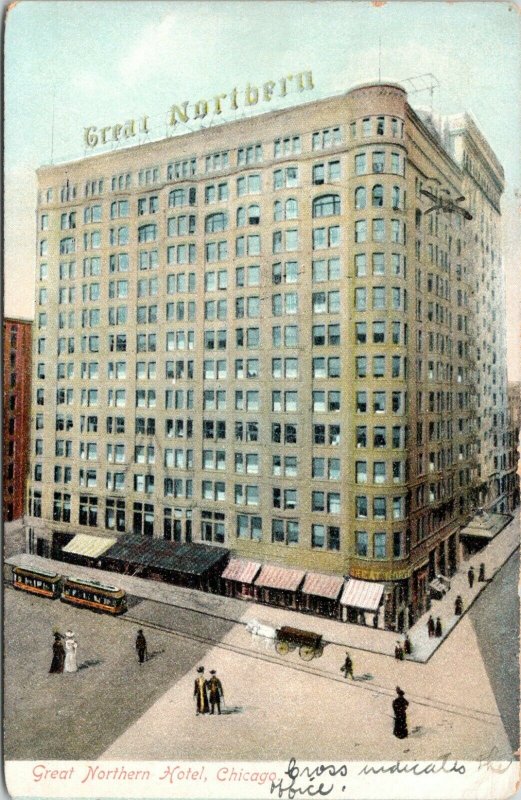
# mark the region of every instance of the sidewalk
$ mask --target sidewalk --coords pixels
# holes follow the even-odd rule
[[[486,587],[489,582],[520,545],[520,511],[518,507],[514,513],[514,519],[499,533],[493,538],[485,548],[468,560],[460,563],[458,571],[451,579],[451,590],[440,600],[433,600],[430,610],[421,617],[409,631],[409,637],[414,648],[410,659],[425,663],[429,659],[465,614],[476,599]],[[440,617],[442,625],[442,638],[428,637],[427,620],[431,614],[434,620]],[[457,617],[454,612],[456,595],[461,595],[463,602],[463,614]],[[475,579],[472,590],[469,586],[467,574],[471,565],[474,569]],[[478,582],[480,563],[485,563],[485,582]]]
[[[38,557],[27,553],[16,556],[16,564],[52,569],[61,574],[88,578],[111,584],[116,583],[131,596],[182,608],[244,625],[252,618],[274,628],[286,625],[316,632],[322,635],[325,641],[343,647],[394,657],[395,644],[400,635],[395,632],[340,621],[314,615],[184,588],[164,583]],[[519,508],[513,521],[490,542],[485,549],[469,560],[460,564],[460,570],[451,578],[451,589],[441,601],[433,601],[430,612],[421,617],[409,631],[414,653],[407,660],[426,663],[461,618],[454,615],[454,600],[459,593],[463,599],[463,615],[488,583],[478,583],[479,563],[485,563],[485,575],[489,581],[519,546]],[[427,621],[429,615],[441,618],[443,633],[442,638],[428,638]],[[467,572],[471,564],[475,567],[476,581],[472,590],[468,586]]]

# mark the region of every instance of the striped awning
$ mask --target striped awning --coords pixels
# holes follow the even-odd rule
[[[291,591],[296,591],[302,583],[305,575],[304,571],[287,568],[276,565],[264,565],[259,575],[255,581],[255,585],[261,587]]]
[[[99,557],[115,544],[117,540],[116,538],[108,538],[91,536],[86,534],[77,534],[67,545],[62,548],[63,552],[94,558]]]
[[[327,598],[328,599],[337,600],[344,583],[344,578],[340,576],[315,573],[306,573],[304,584],[301,591],[306,594]]]
[[[261,567],[261,563],[242,559],[232,558],[222,574],[222,579],[232,580],[243,583],[252,584]]]
[[[362,609],[369,611],[376,611],[379,607],[384,588],[383,584],[364,581],[350,578],[346,584],[340,600],[341,605]]]

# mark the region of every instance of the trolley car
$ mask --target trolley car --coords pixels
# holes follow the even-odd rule
[[[62,590],[62,578],[58,573],[45,571],[40,569],[30,569],[15,566],[12,571],[12,583],[14,588],[53,599],[59,598]]]
[[[322,656],[324,647],[321,635],[311,632],[287,626],[284,626],[276,630],[276,637],[275,650],[281,655],[285,655],[290,651],[299,648],[299,655],[304,661],[309,661],[316,657]]]
[[[64,579],[63,590],[60,601],[91,609],[97,611],[117,615],[124,613],[127,609],[126,594],[124,590],[92,580],[87,580],[79,578],[70,577]]]

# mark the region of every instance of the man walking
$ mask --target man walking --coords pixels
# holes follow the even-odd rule
[[[408,732],[406,710],[409,704],[405,697],[405,693],[400,687],[396,687],[397,696],[392,703],[394,715],[394,726],[393,735],[401,739],[408,737]]]
[[[459,616],[462,615],[463,607],[463,600],[461,596],[462,595],[458,595],[455,600],[455,615]]]
[[[353,667],[353,663],[351,658],[348,652],[346,650],[346,655],[344,663],[340,671],[344,673],[346,679],[348,678],[348,674],[354,680]]]
[[[146,660],[148,660],[147,649],[147,643],[142,629],[139,629],[136,637],[136,641],[135,645],[138,656],[139,662],[141,665]]]
[[[214,714],[215,706],[217,706],[217,711],[220,716],[221,712],[220,703],[222,698],[224,702],[223,688],[221,681],[217,678],[215,670],[211,670],[210,673],[211,677],[207,684],[209,695],[210,709],[210,714]]]
[[[435,636],[435,623],[433,618],[432,615],[430,615],[427,622],[428,634],[429,637],[431,638]]]
[[[400,642],[401,641],[397,641],[395,647],[395,659],[400,660],[404,660],[404,651]]]
[[[435,635],[438,639],[442,637],[442,625],[440,617],[437,617],[435,628]]]
[[[486,582],[485,573],[485,565],[482,561],[480,564],[478,580],[480,582]]]
[[[207,693],[207,682],[204,676],[204,667],[202,666],[197,669],[198,676],[195,681],[193,694],[196,699],[196,715],[209,713],[209,709]]]
[[[472,566],[471,566],[468,571],[468,580],[469,586],[472,590],[475,575],[474,574],[474,570]]]

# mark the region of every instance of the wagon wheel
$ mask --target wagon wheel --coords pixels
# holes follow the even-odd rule
[[[286,655],[289,651],[290,648],[288,642],[280,640],[275,643],[275,648],[278,654],[282,655]]]
[[[290,651],[292,651],[296,649],[297,645],[295,642],[290,641],[287,643]]]
[[[315,648],[310,645],[302,645],[299,649],[299,654],[301,658],[305,661],[310,661],[314,658],[315,654]]]
[[[314,654],[316,658],[318,658],[322,656],[324,651],[324,647],[322,644],[315,649],[315,653]]]

